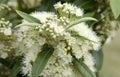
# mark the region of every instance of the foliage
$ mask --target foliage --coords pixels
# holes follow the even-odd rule
[[[114,1],[116,0],[110,0],[110,2],[111,8],[115,18],[118,18],[120,14],[119,6],[120,2],[120,0]]]
[[[23,76],[34,77],[45,76],[56,77],[60,76],[61,77],[81,77],[81,75],[84,77],[99,77],[99,71],[101,70],[103,62],[103,53],[102,49],[103,45],[107,42],[112,38],[113,38],[115,31],[119,30],[120,10],[119,8],[120,0],[51,0],[13,0],[15,1],[9,0],[0,0],[0,64],[0,69],[3,65],[8,68],[6,71],[9,71],[8,77],[25,77]],[[52,72],[56,70],[54,69],[60,69],[55,72]],[[71,72],[72,70],[72,75],[68,72]],[[41,12],[36,12],[39,11]]]

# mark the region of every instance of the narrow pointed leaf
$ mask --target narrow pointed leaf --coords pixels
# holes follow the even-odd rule
[[[16,10],[17,14],[21,16],[23,18],[29,22],[34,23],[41,23],[40,20],[39,20],[36,18],[32,16],[31,16],[28,14],[21,11]]]
[[[95,60],[97,71],[100,71],[101,67],[102,69],[103,61],[103,53],[101,48],[99,51],[93,51],[92,53]]]
[[[17,62],[16,63],[12,69],[10,74],[9,77],[17,77],[17,75],[21,70],[22,65],[21,61]]]
[[[88,65],[85,65],[82,61],[75,59],[74,58],[73,63],[76,68],[83,76],[84,77],[96,77],[95,73],[92,72],[87,66]],[[78,75],[78,77],[79,77],[79,76]]]
[[[32,72],[32,76],[30,77],[39,77],[41,73],[45,67],[49,59],[53,53],[54,49],[50,46],[46,44],[45,44],[42,49],[42,50],[38,55],[34,64],[33,65]]]
[[[96,14],[93,12],[89,12],[87,13],[86,13],[82,16],[85,17],[92,17]]]
[[[22,26],[23,25],[31,26],[32,27],[41,25],[42,24],[34,23],[25,23],[15,26],[15,28],[18,28]]]
[[[74,76],[75,77],[83,77],[81,73],[73,66]]]
[[[77,20],[75,20],[75,21],[70,23],[66,28],[65,30],[66,30],[80,23],[88,21],[98,21],[94,18],[90,17],[83,17],[85,18],[81,18]]]
[[[110,0],[110,4],[113,14],[116,19],[119,17],[120,13],[120,8],[119,3],[120,5],[120,0]]]

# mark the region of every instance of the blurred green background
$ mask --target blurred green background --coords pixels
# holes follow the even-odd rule
[[[120,31],[118,31],[115,36],[114,38],[110,43],[105,45],[103,50],[104,52],[104,62],[103,67],[101,71],[102,77],[120,77]]]

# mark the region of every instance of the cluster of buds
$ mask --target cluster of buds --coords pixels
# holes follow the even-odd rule
[[[1,18],[0,23],[0,33],[3,33],[5,35],[11,35],[12,34],[12,30],[11,29],[12,25],[9,21],[5,21],[5,19],[3,18]]]

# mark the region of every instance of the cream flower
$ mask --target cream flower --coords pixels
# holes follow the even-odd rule
[[[33,64],[37,56],[44,44],[48,44],[52,46],[54,49],[54,51],[49,60],[46,66],[43,71],[40,75],[41,77],[42,75],[45,77],[74,77],[75,75],[74,69],[72,68],[72,64],[73,56],[78,60],[82,58],[83,59],[85,64],[89,67],[91,71],[95,72],[95,69],[94,64],[95,66],[94,60],[92,56],[89,51],[90,50],[96,50],[99,48],[100,44],[99,42],[100,42],[99,38],[96,36],[95,32],[90,29],[85,23],[79,23],[68,29],[65,28],[69,25],[69,23],[74,21],[83,15],[83,11],[75,6],[71,4],[66,3],[62,4],[60,3],[58,3],[54,5],[56,9],[60,11],[60,9],[62,13],[66,13],[66,15],[61,15],[60,17],[55,14],[51,12],[37,12],[30,14],[32,16],[40,20],[41,22],[41,24],[36,26],[37,25],[30,26],[26,24],[30,24],[30,23],[24,20],[23,21],[20,25],[16,32],[15,32],[17,36],[17,42],[21,44],[19,47],[19,52],[20,50],[24,55],[23,63],[24,65],[21,70],[22,70],[23,75],[28,74],[29,77],[31,74],[32,66],[31,61]],[[68,11],[69,12],[71,16],[72,15],[75,20],[70,20],[72,19],[67,16]],[[20,49],[20,48],[24,48],[24,53],[22,49]],[[79,37],[79,38],[75,36],[74,35],[80,36]]]

